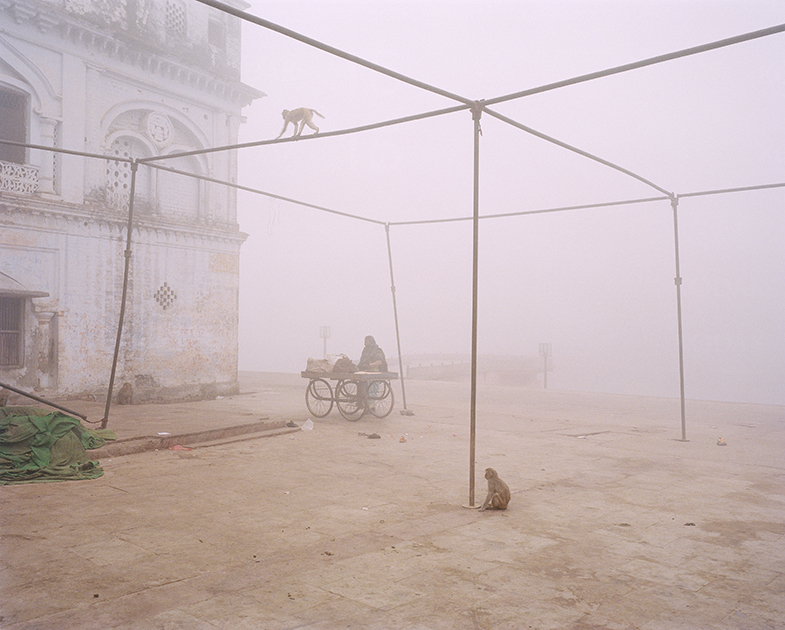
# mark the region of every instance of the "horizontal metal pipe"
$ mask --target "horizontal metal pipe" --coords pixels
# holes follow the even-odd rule
[[[232,145],[228,145],[197,150],[180,152],[137,159],[139,163],[149,163],[171,159],[212,153],[285,143],[305,141],[328,137],[332,137],[357,133],[434,117],[469,109],[469,105],[459,105],[441,109],[351,128],[301,136],[261,140]]]
[[[785,182],[781,183],[754,185],[743,187],[739,187],[687,193],[677,195],[678,198],[683,198],[703,196],[741,192],[746,192],[760,190],[779,188],[785,187]]]
[[[81,418],[87,421],[87,416],[83,414],[79,413],[35,395],[16,388],[5,383],[0,382],[0,387],[4,388],[31,399],[42,403]]]
[[[106,160],[111,160],[121,162],[132,163],[134,160],[130,158],[125,158],[113,155],[97,154],[80,151],[40,145],[0,139],[0,144],[17,146],[59,153]]]
[[[408,225],[431,224],[470,221],[473,217],[455,217],[438,219],[388,222],[352,214],[301,201],[250,187],[149,162],[144,162],[147,166],[222,185],[248,192],[345,217],[381,225]],[[500,218],[586,209],[608,207],[665,200],[672,198],[669,194],[665,196],[570,206],[484,215],[480,219]],[[785,187],[785,182],[675,194],[676,198],[684,198],[781,188]],[[0,140],[0,144],[10,144],[35,149],[70,154],[99,159],[108,159],[131,163],[132,159],[61,149],[39,145]],[[464,106],[456,106],[451,108],[428,113],[432,115],[468,109]],[[223,147],[220,149],[229,149],[268,144],[274,141],[262,141],[231,147]],[[330,132],[335,134],[350,133],[355,130],[350,129],[337,132]],[[191,155],[190,154],[174,154],[168,157]],[[486,110],[489,115],[495,116],[494,112]],[[381,126],[387,123],[376,123]],[[396,121],[388,121],[391,125]],[[375,126],[369,124],[368,129]],[[141,164],[144,160],[136,160]],[[355,128],[361,130],[365,128]]]
[[[677,51],[626,64],[560,81],[494,98],[486,99],[485,104],[491,105],[565,87],[665,62],[756,39],[785,31],[785,24],[780,24],[772,27]]]
[[[235,16],[241,19],[286,36],[331,54],[403,82],[466,104],[471,104],[472,100],[458,95],[407,76],[318,41],[286,28],[250,14],[215,0],[196,0],[199,2]]]
[[[672,198],[672,193],[643,177],[631,171],[585,151],[554,138],[516,121],[484,107],[484,111],[489,115],[526,132],[577,154],[609,167],[633,178]]]
[[[550,213],[586,209],[591,209],[660,201],[669,199],[671,198],[667,196],[654,197],[610,202],[606,202],[532,210],[514,212],[483,215],[479,217],[481,220],[488,219],[505,218],[519,216]],[[473,217],[459,217],[453,218],[391,222],[390,225],[411,225],[452,222],[465,221],[472,221]]]
[[[173,168],[157,164],[147,163],[149,167],[223,185],[239,190],[256,194],[310,208],[336,215],[355,219],[380,225],[385,225],[384,221],[373,219],[336,210],[286,197],[272,193],[202,175],[190,173]]]

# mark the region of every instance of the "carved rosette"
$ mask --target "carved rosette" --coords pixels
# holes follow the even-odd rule
[[[146,131],[148,136],[155,145],[160,149],[164,148],[173,142],[174,133],[174,129],[170,119],[166,115],[156,112],[152,112],[147,116],[146,123]]]

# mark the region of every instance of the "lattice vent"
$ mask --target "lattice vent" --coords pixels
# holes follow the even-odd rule
[[[127,205],[130,195],[131,165],[127,162],[108,160],[106,164],[107,190],[110,202],[117,207],[121,207]],[[126,138],[122,138],[114,141],[111,148],[112,155],[128,159],[134,157],[130,140]]]
[[[173,289],[172,289],[165,281],[162,286],[158,289],[154,295],[156,302],[165,310],[173,304],[177,296]]]
[[[166,8],[165,23],[167,31],[170,33],[182,36],[186,35],[186,13],[184,5],[178,2],[174,2],[170,0],[166,2]]]

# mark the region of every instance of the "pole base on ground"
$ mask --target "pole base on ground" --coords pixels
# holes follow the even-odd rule
[[[462,505],[463,508],[470,509],[477,509],[481,508],[481,505]]]
[[[404,409],[400,411],[400,414],[406,416],[413,416],[415,415],[414,412],[408,409]]]

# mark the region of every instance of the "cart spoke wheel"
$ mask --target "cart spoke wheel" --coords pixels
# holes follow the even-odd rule
[[[340,381],[336,386],[336,404],[340,413],[349,421],[357,421],[365,414],[366,410],[365,400],[363,400],[360,389],[356,381]]]
[[[388,381],[370,381],[368,388],[368,407],[370,412],[375,416],[379,418],[386,418],[391,412],[394,405],[394,397],[392,387]]]
[[[312,379],[309,383],[306,392],[306,404],[308,409],[312,415],[318,418],[322,418],[328,415],[332,409],[333,405],[333,392],[329,383],[322,379]]]

